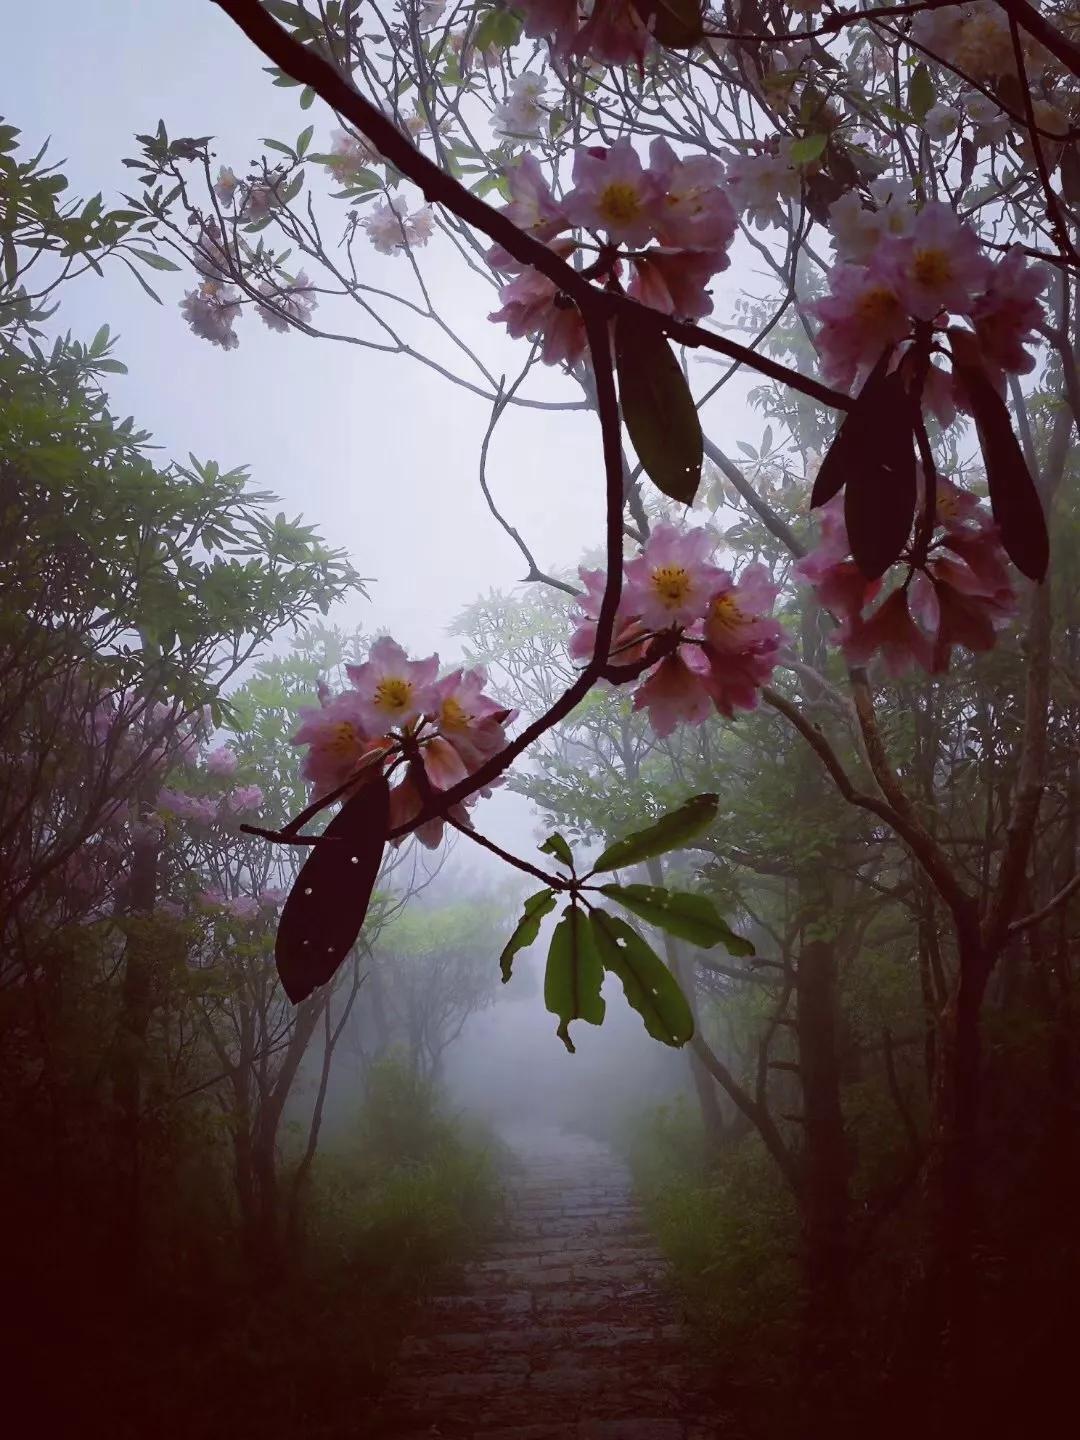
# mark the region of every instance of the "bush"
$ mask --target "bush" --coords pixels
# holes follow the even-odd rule
[[[673,1270],[674,1280],[688,1310],[689,1330],[705,1348],[712,1364],[721,1356],[725,1377],[745,1382],[772,1380],[778,1364],[792,1352],[797,1314],[797,1216],[773,1164],[753,1136],[727,1149],[719,1161],[710,1162],[698,1116],[684,1100],[659,1107],[635,1123],[625,1136],[627,1156],[648,1222]]]

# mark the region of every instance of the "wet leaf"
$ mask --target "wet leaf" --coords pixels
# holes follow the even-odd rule
[[[683,1045],[692,1037],[694,1029],[693,1015],[680,987],[663,961],[631,926],[619,917],[595,910],[590,917],[595,946],[603,966],[621,981],[627,1002],[641,1015],[648,1034],[663,1043],[675,1047]]]
[[[287,996],[297,1004],[330,979],[347,956],[363,924],[380,866],[389,823],[389,786],[380,773],[344,804],[302,867],[283,908],[275,948],[276,966]]]
[[[754,955],[754,948],[750,943],[733,932],[706,896],[691,893],[670,891],[665,888],[642,884],[624,885],[606,885],[599,888],[603,894],[649,923],[702,948],[710,948],[720,943],[733,955]]]
[[[690,389],[671,346],[659,332],[621,314],[615,322],[615,349],[621,411],[629,436],[645,471],[659,490],[681,504],[691,505],[698,487],[703,460],[703,440],[700,422]]]
[[[1045,578],[1049,561],[1049,541],[1043,506],[1016,435],[1005,403],[980,365],[963,363],[957,356],[954,342],[954,367],[964,388],[976,425],[985,466],[992,511],[1000,532],[1003,547],[1017,568],[1030,579],[1040,582]]]
[[[709,826],[715,817],[719,796],[709,793],[695,796],[677,809],[663,816],[653,824],[614,843],[603,851],[593,868],[594,872],[615,870],[681,847],[691,838]]]
[[[825,504],[846,487],[845,516],[854,560],[867,579],[876,579],[895,561],[910,533],[916,502],[915,458],[908,396],[900,372],[887,373],[892,349],[887,349],[878,361],[841,426],[820,467],[811,496],[812,509]]]
[[[503,984],[511,979],[513,959],[521,951],[527,948],[536,940],[542,920],[554,909],[557,902],[555,892],[548,887],[525,899],[521,919],[499,957]]]
[[[913,72],[908,86],[908,108],[917,121],[921,123],[936,101],[936,92],[934,82],[926,65],[919,63]]]
[[[568,905],[553,935],[548,954],[544,988],[545,1005],[548,1011],[559,1018],[558,1035],[570,1053],[574,1053],[574,1046],[567,1027],[573,1020],[580,1019],[595,1025],[601,1025],[605,1012],[605,1003],[600,994],[603,977],[603,970],[586,916],[575,905]]]
[[[550,854],[569,869],[573,869],[573,857],[569,844],[560,833],[554,831],[538,848],[541,853]]]

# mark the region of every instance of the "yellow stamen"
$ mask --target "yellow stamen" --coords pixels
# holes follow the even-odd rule
[[[407,709],[411,702],[413,687],[411,683],[403,678],[392,677],[382,680],[377,686],[375,692],[375,702],[378,707],[393,714],[399,714]]]
[[[601,193],[598,206],[599,213],[607,220],[619,224],[624,224],[633,220],[638,216],[641,207],[638,193],[634,186],[625,182],[614,182],[606,187]]]
[[[683,566],[672,565],[656,567],[652,572],[651,581],[659,599],[668,609],[675,609],[684,603],[691,589],[691,577]]]
[[[940,249],[924,249],[916,252],[912,268],[915,280],[921,285],[928,287],[937,287],[947,282],[952,278],[953,268],[948,252]]]

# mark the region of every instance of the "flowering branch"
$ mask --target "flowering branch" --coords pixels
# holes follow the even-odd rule
[[[488,237],[518,261],[545,276],[576,304],[586,322],[590,313],[611,320],[621,317],[629,324],[645,328],[689,348],[705,348],[727,356],[834,409],[846,411],[852,407],[852,397],[721,336],[647,307],[612,289],[599,289],[546,244],[532,237],[444,171],[418,149],[330,63],[295,40],[254,0],[211,0],[222,8],[264,55],[294,79],[309,86],[330,106],[347,118],[384,157],[420,188],[429,202],[438,203]]]

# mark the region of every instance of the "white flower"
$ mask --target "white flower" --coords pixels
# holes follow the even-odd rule
[[[331,134],[331,156],[324,163],[335,179],[342,183],[356,177],[359,171],[378,159],[378,155],[364,139],[340,129],[336,129]]]
[[[405,201],[397,196],[376,207],[362,223],[375,249],[387,255],[413,246],[425,244],[430,237],[433,229],[433,219],[430,207],[426,206],[409,216]]]
[[[241,212],[244,220],[252,223],[266,218],[280,203],[274,184],[264,181],[258,181],[248,185],[245,192]]]
[[[924,119],[924,127],[927,135],[933,140],[943,140],[957,129],[960,118],[959,112],[955,107],[941,103],[937,103],[928,110]]]
[[[420,0],[417,10],[419,25],[422,30],[430,29],[438,23],[446,7],[446,0]]]
[[[232,328],[240,312],[240,296],[237,290],[207,280],[196,290],[186,293],[180,305],[183,316],[195,334],[226,350],[235,349],[239,342]]]
[[[966,92],[962,99],[962,105],[967,118],[974,126],[973,139],[976,145],[993,145],[1003,140],[1008,133],[1010,126],[1009,118],[990,97],[976,91]]]
[[[493,132],[499,139],[520,140],[530,140],[542,138],[547,119],[547,112],[540,102],[546,88],[546,78],[527,72],[511,81],[509,98],[495,107],[490,118]]]
[[[290,322],[307,323],[318,302],[306,273],[300,271],[292,283],[281,289],[268,281],[259,287],[259,292],[271,302],[268,306],[258,305],[258,313],[268,328],[283,333],[289,330]]]
[[[232,204],[236,190],[239,184],[238,178],[230,168],[223,166],[219,168],[217,181],[214,186],[214,192],[220,204],[227,207]]]
[[[793,199],[798,195],[800,182],[798,170],[791,165],[784,154],[765,153],[753,155],[732,157],[728,163],[726,178],[731,198],[736,207],[747,212],[748,220],[760,230],[774,221],[779,201]]]

